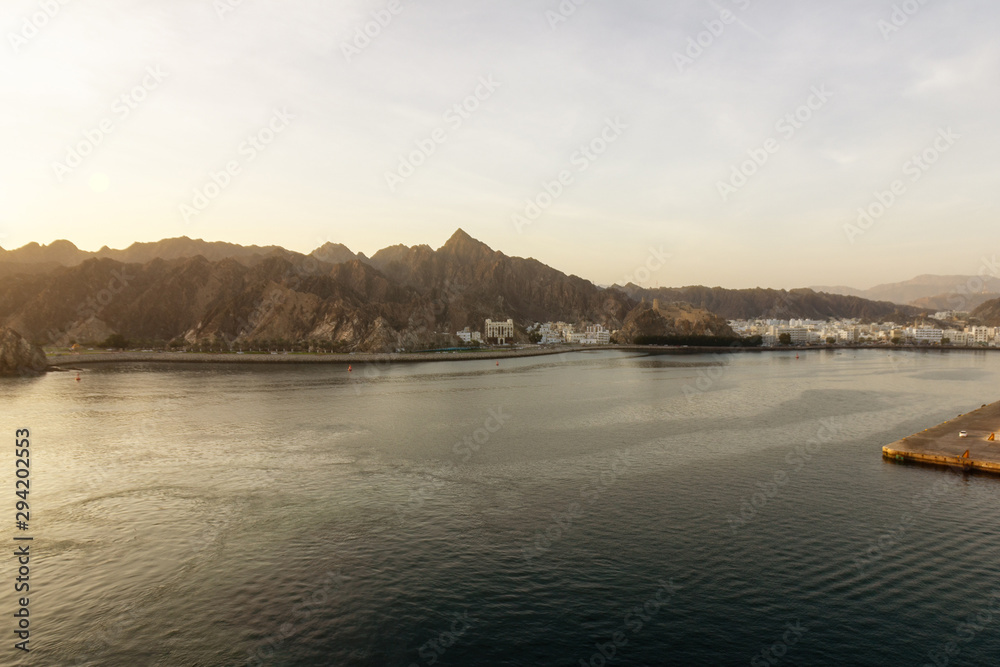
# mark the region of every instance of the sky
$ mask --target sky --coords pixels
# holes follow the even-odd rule
[[[369,254],[393,244],[441,246],[457,227],[507,255],[530,257],[601,284],[631,281],[648,286],[799,287],[809,285],[870,286],[925,274],[976,274],[1000,251],[997,192],[1000,179],[1000,44],[995,37],[1000,5],[982,0],[923,0],[812,2],[733,0],[660,2],[633,0],[341,0],[88,0],[5,0],[0,13],[0,120],[0,247],[67,239],[88,250],[179,236],[283,247],[305,252],[332,241]]]

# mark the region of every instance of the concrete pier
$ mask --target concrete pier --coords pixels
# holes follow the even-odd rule
[[[1000,473],[1000,401],[998,401],[887,445],[883,447],[883,457],[899,461],[914,461],[923,463]],[[965,430],[968,437],[960,437],[959,432]],[[996,434],[996,440],[989,440],[990,434]],[[968,457],[963,456],[968,449]]]

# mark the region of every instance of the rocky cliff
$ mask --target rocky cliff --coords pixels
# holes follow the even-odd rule
[[[662,303],[656,299],[652,303],[642,302],[629,313],[622,328],[616,336],[616,341],[623,344],[640,343],[647,339],[682,338],[710,336],[728,338],[737,338],[725,320],[710,312],[682,302]]]
[[[43,373],[47,367],[46,355],[40,347],[31,343],[14,330],[6,327],[0,327],[0,376],[33,375]]]

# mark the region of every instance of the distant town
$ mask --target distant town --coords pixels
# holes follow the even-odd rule
[[[956,325],[952,327],[942,328],[931,325],[904,326],[891,322],[872,324],[862,324],[858,319],[846,319],[826,321],[799,319],[784,320],[768,319],[730,320],[729,325],[740,337],[761,336],[763,346],[837,344],[887,344],[973,346],[996,347],[998,342],[998,327]],[[940,321],[956,319],[956,313],[947,311],[934,314],[934,319]]]
[[[610,345],[612,332],[599,324],[585,324],[579,327],[573,324],[560,321],[556,322],[536,323],[526,328],[529,342],[545,345],[563,343],[585,345]],[[502,322],[486,319],[483,332],[473,331],[468,327],[455,333],[464,343],[496,344],[500,346],[514,341],[514,323],[512,318]]]
[[[899,345],[934,345],[1000,347],[1000,327],[966,326],[959,322],[953,326],[944,328],[928,325],[903,325],[892,322],[862,324],[859,319],[821,320],[797,319],[753,319],[749,320],[729,320],[728,324],[739,337],[744,338],[760,337],[763,347],[848,344]],[[561,322],[534,323],[525,329],[530,343],[541,345],[569,344],[582,345],[611,345],[615,333],[598,324],[587,323],[577,324]],[[498,321],[487,319],[482,332],[472,330],[468,327],[455,333],[463,343],[474,345],[505,345],[514,343],[514,320]],[[956,320],[964,314],[945,311],[934,314],[936,321]]]

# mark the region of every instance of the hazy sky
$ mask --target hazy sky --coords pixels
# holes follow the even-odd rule
[[[87,250],[177,236],[283,246],[306,252],[329,240],[368,253],[394,243],[441,245],[457,226],[508,255],[529,256],[605,285],[631,277],[646,284],[791,287],[815,284],[866,286],[929,273],[973,274],[1000,249],[997,212],[1000,99],[1000,6],[996,2],[927,0],[809,2],[740,0],[661,2],[626,0],[341,1],[297,0],[5,0],[0,11],[0,128],[0,245],[7,248],[66,237]],[[875,214],[859,224],[859,207]]]

